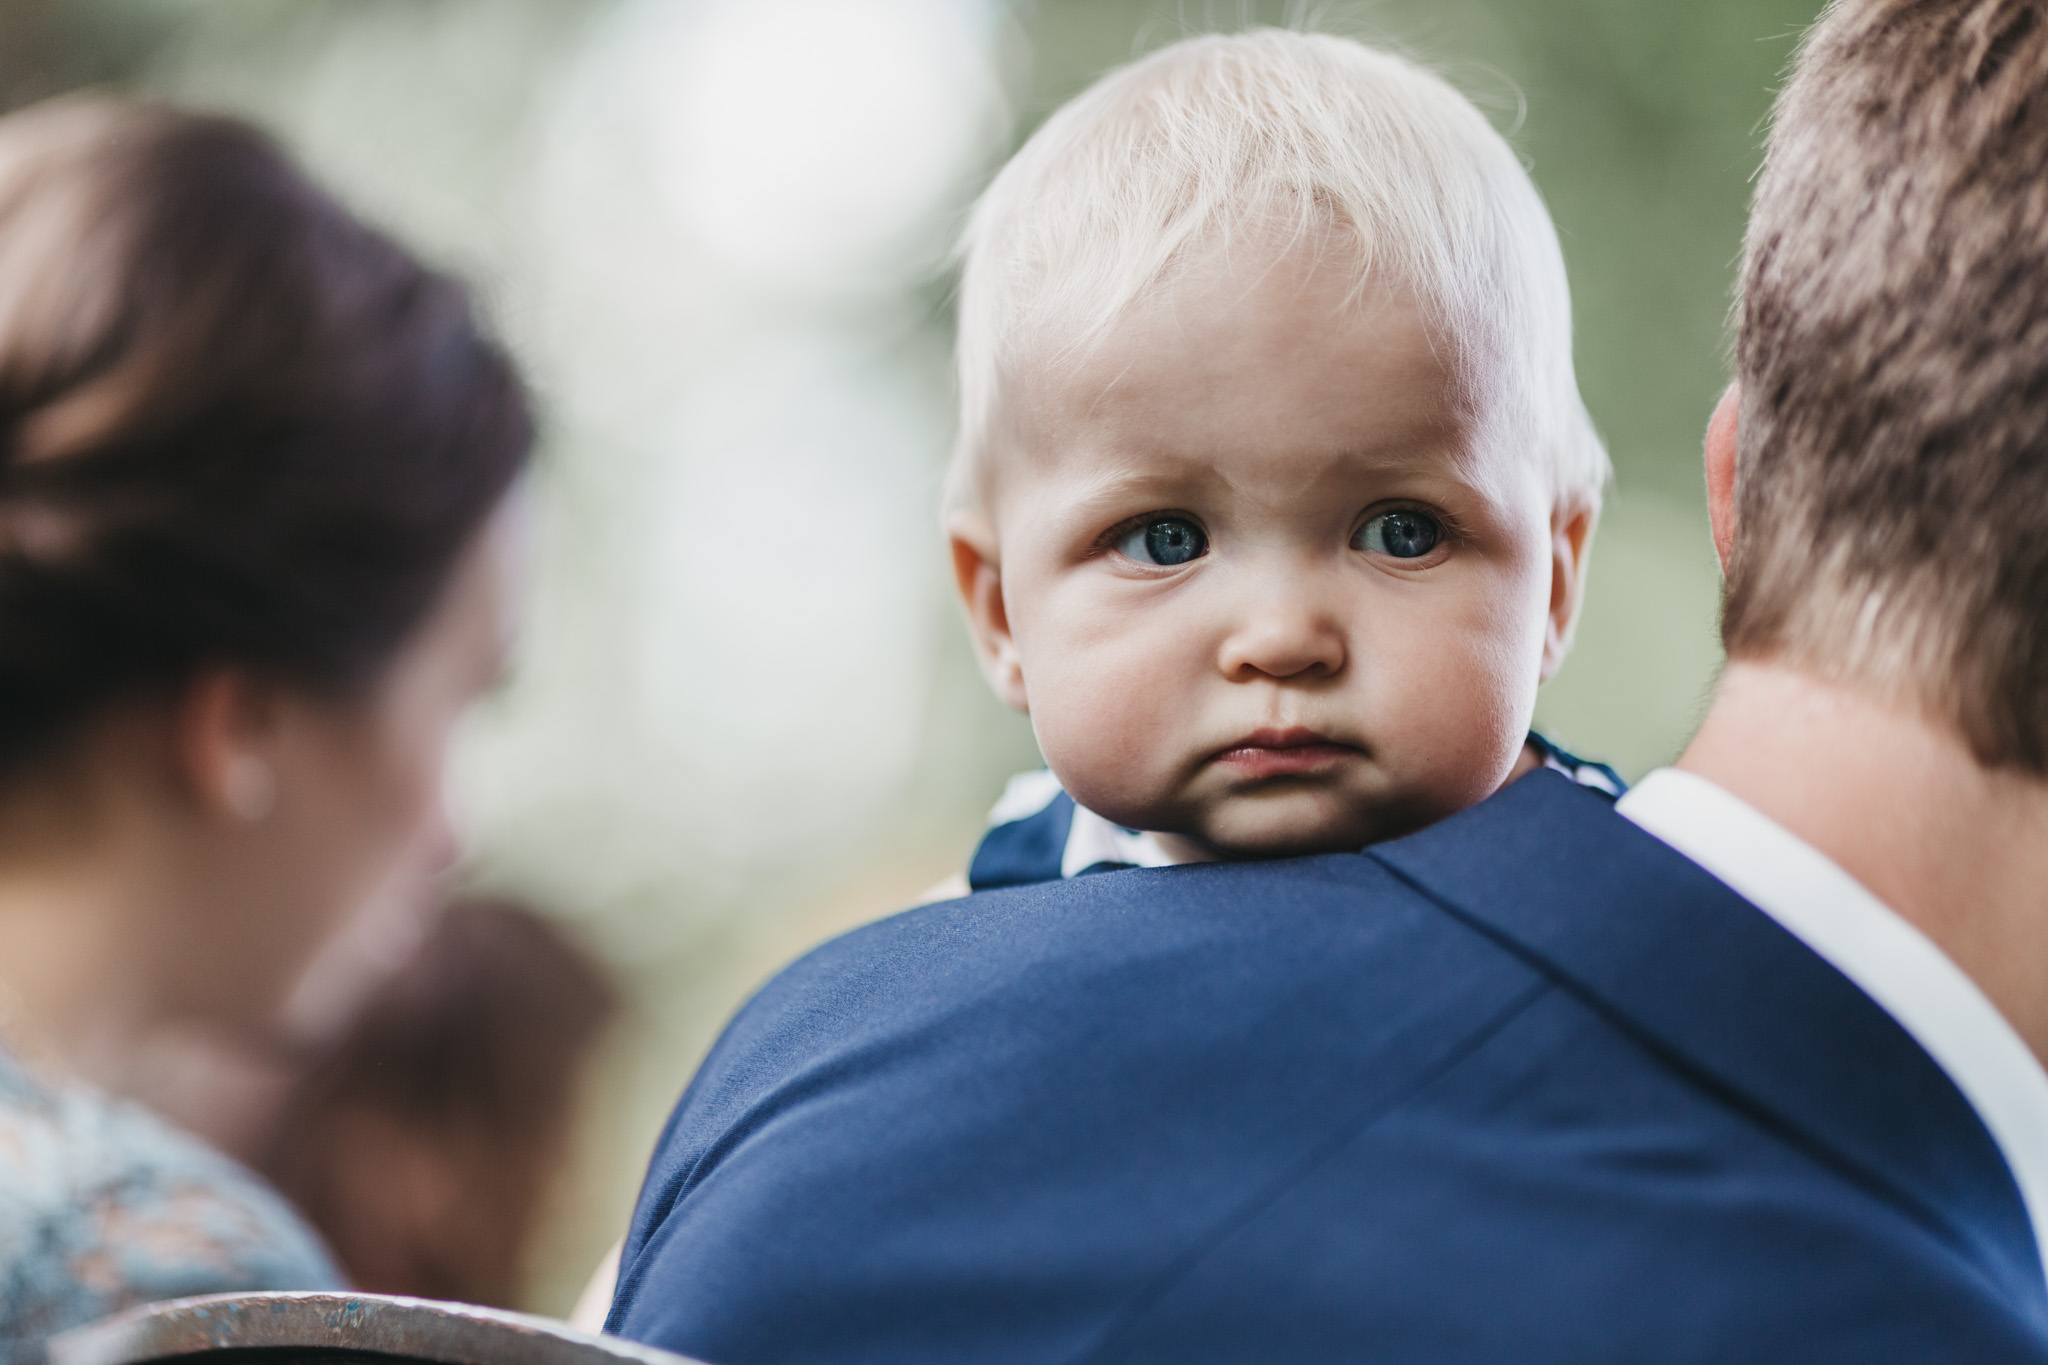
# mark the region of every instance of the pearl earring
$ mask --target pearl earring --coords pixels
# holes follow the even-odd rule
[[[276,783],[270,766],[259,758],[245,758],[237,761],[227,770],[223,796],[230,811],[243,822],[254,823],[260,821],[270,814],[276,803]]]

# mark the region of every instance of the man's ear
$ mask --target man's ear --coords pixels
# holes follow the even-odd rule
[[[1021,661],[1013,637],[1004,600],[998,546],[992,525],[978,512],[964,511],[953,514],[948,528],[956,582],[982,671],[1001,700],[1015,710],[1028,714],[1028,704]]]
[[[1579,495],[1560,500],[1551,518],[1552,582],[1540,678],[1547,681],[1562,663],[1570,647],[1582,601],[1592,534],[1598,518],[1598,503],[1589,496]]]
[[[1711,533],[1718,560],[1725,576],[1735,534],[1736,504],[1736,475],[1740,397],[1740,382],[1733,382],[1724,392],[1709,422],[1704,443],[1706,489]]]
[[[236,668],[208,668],[195,675],[174,702],[170,714],[175,763],[188,793],[202,810],[216,817],[248,825],[267,819],[277,802],[279,785],[278,748],[281,697],[275,685]]]

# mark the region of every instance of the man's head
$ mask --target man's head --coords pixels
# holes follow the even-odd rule
[[[1731,660],[1774,661],[1924,708],[1957,726],[1983,763],[2048,774],[2048,177],[2048,11],[2036,0],[1837,0],[1809,35],[1779,108],[1748,234],[1738,350],[1740,409],[1723,632]]]
[[[950,494],[956,567],[986,668],[1003,698],[1031,715],[1047,760],[1076,799],[1123,825],[1189,836],[1215,852],[1245,856],[1353,846],[1424,824],[1489,794],[1517,761],[1538,680],[1562,657],[1578,602],[1581,563],[1607,465],[1572,381],[1568,292],[1551,224],[1513,153],[1467,101],[1413,64],[1334,37],[1265,32],[1186,42],[1112,75],[1054,116],[995,182],[968,230],[961,310],[962,434]]]

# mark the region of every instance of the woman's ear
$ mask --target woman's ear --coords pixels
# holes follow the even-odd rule
[[[1736,474],[1740,396],[1740,382],[1733,382],[1724,392],[1711,418],[1705,435],[1704,458],[1709,520],[1714,547],[1724,575],[1730,558],[1735,532],[1736,504]]]
[[[1546,682],[1562,663],[1570,647],[1582,601],[1593,530],[1598,520],[1598,504],[1593,498],[1582,495],[1561,500],[1552,515],[1551,533],[1552,577],[1547,626],[1540,676]]]
[[[979,512],[961,511],[950,517],[948,529],[956,582],[982,671],[1002,702],[1020,712],[1029,713],[1021,661],[1011,631],[1004,599],[998,545],[992,525]]]
[[[277,739],[278,697],[274,687],[236,668],[211,668],[196,675],[175,702],[171,714],[176,761],[188,792],[202,809],[214,816],[249,825],[268,818],[278,800]]]

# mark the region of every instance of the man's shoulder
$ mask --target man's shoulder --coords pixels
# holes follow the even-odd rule
[[[1562,778],[1539,773],[1421,835],[1359,855],[1097,874],[924,907],[840,938],[787,970],[736,1019],[680,1105],[637,1211],[612,1326],[626,1335],[718,1360],[1354,1357],[1366,1340],[1386,1359],[1708,1359],[1812,1348],[1812,1359],[1908,1359],[1931,1332],[1991,1359],[2035,1358],[2041,1277],[2008,1177],[1963,1102],[1880,1010],[1732,892]]]
[[[1372,1018],[1396,1019],[1419,1013],[1457,1020],[1528,987],[1531,969],[1436,906],[1405,879],[1371,859],[1345,854],[1268,863],[1135,869],[987,891],[913,909],[852,931],[815,949],[777,974],[736,1015],[693,1081],[654,1173],[683,1185],[708,1172],[737,1132],[796,1104],[807,1080],[829,1076],[835,1092],[860,1086],[869,1112],[898,1105],[924,1126],[960,1133],[1000,1126],[1044,1101],[1068,1111],[1123,1088],[1131,1071],[1171,1072],[1195,1054],[1211,1072],[1249,1049],[1291,1047],[1290,1029],[1332,1037],[1331,1001],[1369,1002]],[[999,1068],[1007,1083],[966,1103],[924,1104]],[[1246,1035],[1237,1020],[1264,1012],[1275,1019],[1276,1037]],[[1100,1065],[1093,1071],[1074,1062],[1091,1051]]]
[[[1452,892],[1469,883],[1502,888],[1543,915],[1567,915],[1576,902],[1575,880],[1529,876],[1524,841],[1502,837],[1504,827],[1566,825],[1621,844],[1654,842],[1613,813],[1611,800],[1540,772],[1514,785],[1519,800],[1506,812],[1468,811],[1425,832],[1427,848],[1412,856],[1398,843],[1369,851],[1263,862],[1133,869],[998,888],[924,905],[858,928],[816,948],[775,975],[736,1015],[696,1076],[682,1106],[709,1133],[789,1094],[793,1076],[830,1072],[839,1086],[902,1072],[938,1077],[1032,1056],[1070,1091],[1079,1079],[1062,1060],[1093,1038],[1115,1036],[1135,1066],[1147,1045],[1185,1056],[1208,1020],[1236,1030],[1235,1018],[1322,997],[1366,1009],[1353,1023],[1372,1035],[1373,1025],[1425,1013],[1460,1028],[1544,978],[1546,968],[1445,894],[1431,864],[1453,866]],[[703,1159],[676,1127],[665,1153],[671,1179]],[[1328,1039],[1336,1016],[1292,1021]],[[928,1115],[933,1124],[960,1120],[958,1105]]]
[[[1120,1020],[1186,1004],[1205,990],[1226,991],[1240,1006],[1264,996],[1285,997],[1334,972],[1385,1006],[1407,989],[1442,991],[1453,978],[1485,977],[1510,993],[1539,975],[1484,927],[1457,912],[1414,867],[1374,851],[1270,861],[1131,869],[996,888],[920,906],[852,930],[806,954],[773,977],[738,1014],[698,1083],[745,1084],[774,1074],[809,1047],[840,1053],[866,1043],[943,1024],[953,1056],[1020,1043],[1056,1051],[1066,1030],[1126,1029]],[[1435,849],[1455,848],[1454,861],[1468,875],[1516,887],[1517,895],[1543,897],[1559,891],[1521,876],[1518,851],[1503,845],[1492,822],[1462,838],[1462,816],[1431,831]],[[1612,802],[1562,782],[1546,782],[1544,810],[1561,801],[1622,839],[1645,837],[1612,814]],[[1005,1016],[1032,1019],[1028,1036],[1012,1040],[994,1023]],[[982,1031],[959,1031],[972,1018]]]
[[[871,1177],[1043,1192],[1086,1167],[1073,1196],[1178,1179],[1154,1162],[1156,1128],[1207,1131],[1210,1194],[1227,1203],[1250,1173],[1296,1160],[1326,1125],[1331,1077],[1345,1077],[1361,1102],[1387,1102],[1548,987],[1543,974],[1381,859],[1345,854],[1270,862],[1118,871],[994,890],[907,911],[827,942],[774,977],[736,1016],[691,1083],[656,1154],[629,1242],[621,1305],[634,1298],[635,1261],[653,1236],[720,1236],[711,1225],[814,1216]],[[1589,801],[1587,815],[1612,820],[1611,804],[1559,781],[1560,799]],[[1186,1200],[1187,1234],[1222,1206]],[[846,1226],[881,1215],[845,1209]],[[1219,1102],[1232,1110],[1228,1124],[1214,1123]],[[1493,858],[1483,840],[1470,856]]]

